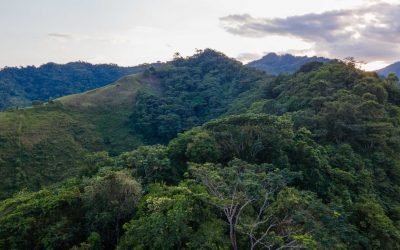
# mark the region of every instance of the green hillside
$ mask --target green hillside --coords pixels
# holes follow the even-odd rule
[[[113,64],[101,64],[95,65],[83,62],[72,62],[65,64],[48,63],[37,67],[33,66],[21,67],[7,67],[0,70],[0,112],[9,108],[30,106],[33,101],[37,102],[41,101],[43,102],[63,96],[82,92],[104,86],[113,82],[124,76],[136,73],[141,72],[151,65],[141,65],[133,67],[123,67]],[[156,68],[159,64],[152,64]]]
[[[140,139],[133,135],[126,125],[138,90],[157,93],[156,86],[152,79],[144,78],[140,74],[125,77],[113,84],[81,94],[64,97],[47,104],[42,104],[29,108],[16,110],[0,113],[0,167],[4,181],[0,185],[1,197],[6,197],[11,193],[24,188],[31,190],[36,190],[49,184],[56,183],[69,177],[82,175],[87,168],[86,160],[91,152],[107,151],[111,154],[116,154],[135,148],[142,143]]]
[[[212,50],[205,50],[187,58],[177,58],[159,68],[150,68],[139,74],[126,77],[113,84],[81,94],[63,97],[46,105],[0,113],[0,170],[4,180],[0,185],[0,249],[282,249],[400,249],[400,91],[397,78],[382,79],[375,73],[361,71],[351,62],[308,63],[291,75],[269,76],[260,71],[245,67],[240,63]]]
[[[93,124],[94,130],[101,135],[104,149],[113,155],[135,148],[141,144],[141,138],[132,133],[130,128],[127,123],[138,94],[144,92],[156,95],[159,91],[157,79],[143,76],[142,73],[125,77],[110,85],[83,93],[64,97],[57,100],[61,102],[65,110],[74,114],[79,119]]]

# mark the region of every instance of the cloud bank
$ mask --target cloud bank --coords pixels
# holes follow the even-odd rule
[[[400,60],[400,4],[378,3],[368,5],[354,9],[330,11],[317,14],[310,14],[295,16],[291,16],[284,18],[256,18],[248,14],[238,15],[230,15],[219,19],[227,32],[241,36],[259,38],[273,35],[286,36],[297,38],[312,44],[312,49],[318,54],[342,59],[351,56],[359,60],[370,61],[375,61],[379,60],[388,61]]]

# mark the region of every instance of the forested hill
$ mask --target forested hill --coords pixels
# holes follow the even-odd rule
[[[177,58],[159,68],[149,68],[142,73],[124,78],[112,85],[30,108],[0,113],[0,191],[3,199],[0,203],[0,249],[279,249],[400,249],[400,90],[397,77],[380,78],[376,73],[360,71],[352,62],[307,63],[293,74],[272,77],[258,70],[249,68],[215,51],[206,50],[188,58]]]
[[[153,143],[165,143],[177,135],[177,133],[202,124],[225,113],[241,94],[256,88],[262,80],[268,79],[267,75],[257,70],[245,67],[239,62],[227,57],[221,53],[208,49],[185,59],[179,57],[164,67],[147,72],[148,76],[159,80],[159,91],[156,95],[141,91],[138,96],[129,122],[134,132],[141,135],[145,141]]]
[[[111,64],[103,64],[95,65],[83,62],[71,62],[73,63],[62,64],[48,63],[38,67],[32,66],[16,68],[17,67],[10,67],[0,70],[0,111],[4,110],[10,107],[21,107],[30,106],[33,101],[46,101],[67,95],[82,92],[109,84],[117,80],[123,76],[135,73],[143,70],[147,65],[132,67],[121,67]]]
[[[248,63],[247,66],[253,67],[266,72],[266,73],[274,75],[283,74],[289,74],[293,73],[299,69],[303,65],[310,62],[323,62],[325,63],[331,60],[326,58],[320,57],[294,56],[290,54],[278,55],[275,53],[269,53],[262,58],[258,60]]]
[[[42,187],[76,175],[84,170],[87,165],[85,154],[103,150],[114,156],[143,144],[166,143],[179,133],[204,123],[225,113],[239,95],[252,89],[268,77],[263,73],[246,67],[220,53],[211,50],[207,50],[188,58],[178,58],[158,68],[151,67],[141,73],[124,77],[113,84],[83,93],[68,96],[43,104],[36,104],[31,108],[16,110],[0,113],[0,168],[4,181],[0,183],[0,199],[9,195],[25,187],[31,190],[36,190]]]
[[[396,62],[388,66],[377,71],[379,75],[387,76],[391,73],[393,73],[397,75],[398,76],[400,76],[400,62]]]

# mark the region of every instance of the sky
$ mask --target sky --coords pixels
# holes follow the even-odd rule
[[[95,63],[114,63],[127,66],[170,60],[175,52],[188,56],[194,54],[196,49],[211,48],[222,52],[245,63],[257,59],[270,52],[337,58],[353,57],[358,61],[365,62],[364,68],[370,70],[376,69],[400,60],[400,0],[195,0],[4,0],[0,0],[0,67],[13,66],[39,65],[49,62],[63,63],[80,60]]]

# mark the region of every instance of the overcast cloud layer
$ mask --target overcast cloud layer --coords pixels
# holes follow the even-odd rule
[[[231,15],[220,18],[224,28],[230,33],[244,37],[252,37],[257,38],[275,35],[298,38],[311,44],[311,49],[317,54],[341,59],[347,57],[352,56],[359,60],[372,61],[382,60],[387,61],[400,60],[400,4],[378,3],[370,5],[353,9],[329,11],[318,14],[308,14],[295,16],[291,16],[284,18],[257,18],[248,14],[238,15]]]
[[[192,55],[196,49],[213,48],[245,63],[259,58],[269,52],[288,53],[311,56],[315,55],[341,58],[349,56],[368,62],[369,69],[377,69],[400,60],[399,43],[400,0],[216,0],[56,0],[0,0],[0,67],[11,66],[40,65],[49,61],[60,63],[80,60],[96,63],[116,63],[120,65],[133,65],[170,60],[176,51],[185,56]],[[231,15],[246,13],[242,15]]]

